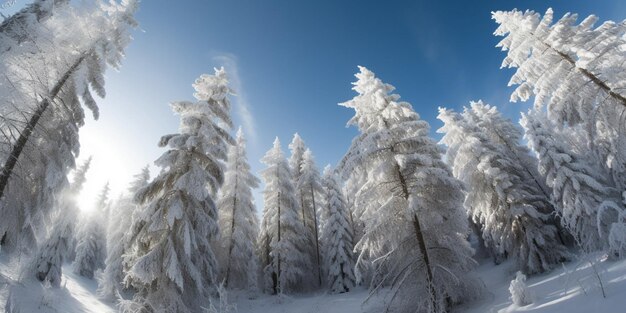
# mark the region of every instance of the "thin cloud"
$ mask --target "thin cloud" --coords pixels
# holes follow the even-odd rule
[[[232,89],[235,91],[236,95],[234,98],[234,102],[235,112],[241,121],[243,125],[242,125],[248,141],[253,144],[255,143],[257,138],[254,117],[250,111],[250,107],[238,72],[238,64],[236,56],[230,53],[219,53],[212,57],[213,61],[223,66],[228,74]]]

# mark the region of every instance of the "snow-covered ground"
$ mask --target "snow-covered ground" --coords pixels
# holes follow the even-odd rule
[[[478,268],[478,274],[485,284],[486,292],[482,299],[473,303],[457,308],[454,312],[475,313],[543,312],[556,313],[623,312],[626,305],[626,260],[614,262],[607,260],[601,255],[593,255],[580,258],[564,265],[546,274],[529,277],[526,283],[534,298],[533,304],[521,307],[514,305],[510,299],[510,294],[508,288],[511,280],[515,277],[515,273],[510,270],[511,266],[507,263],[497,266],[485,264]],[[607,297],[603,299],[601,284],[602,284]]]
[[[232,300],[236,305],[237,313],[255,313],[262,312],[285,313],[345,313],[368,312],[380,312],[380,310],[373,310],[374,304],[368,303],[363,305],[363,300],[367,297],[368,293],[367,289],[363,288],[359,288],[351,292],[337,295],[331,295],[323,292],[308,295],[290,296],[279,298],[273,296],[263,295],[256,299],[250,299],[243,294],[231,295]]]
[[[528,277],[527,285],[533,295],[534,303],[520,308],[511,302],[508,289],[510,281],[515,275],[509,263],[496,266],[487,263],[478,268],[477,273],[484,282],[486,291],[482,299],[456,308],[453,313],[475,313],[546,312],[555,313],[622,312],[626,304],[626,260],[614,262],[605,259],[598,254],[567,263],[547,274]],[[55,312],[72,313],[76,312],[107,313],[117,312],[114,304],[101,301],[95,296],[96,282],[73,274],[69,265],[65,266],[62,289],[45,288],[36,281],[24,284],[17,283],[16,261],[10,262],[0,257],[0,313],[10,292],[13,300],[13,305],[21,307],[20,312],[39,313],[50,313]],[[230,293],[229,298],[235,305],[238,313],[260,313],[264,312],[281,313],[342,313],[383,312],[383,297],[379,297],[365,304],[362,303],[368,294],[366,289],[359,288],[349,293],[334,295],[321,292],[304,295],[278,297],[266,295],[251,297],[246,293]],[[600,280],[607,297],[603,298]]]
[[[83,278],[73,273],[69,264],[63,267],[63,280],[60,288],[47,288],[35,280],[24,283],[16,282],[19,274],[17,268],[20,261],[9,261],[5,259],[0,259],[0,312],[21,313],[110,313],[117,312],[113,303],[106,303],[98,299],[95,295],[97,284],[94,280]],[[5,305],[9,296],[11,300],[11,307]]]

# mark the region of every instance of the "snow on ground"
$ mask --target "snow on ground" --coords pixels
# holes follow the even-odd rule
[[[14,261],[0,260],[0,312],[47,313],[112,313],[117,312],[113,304],[103,302],[95,296],[97,285],[95,281],[73,274],[70,264],[63,267],[63,280],[60,288],[47,288],[34,279],[23,283],[16,282],[18,275],[17,266],[20,262]],[[9,297],[11,304],[4,308]]]
[[[624,312],[626,303],[626,260],[614,262],[607,260],[601,255],[590,255],[592,256],[581,257],[554,270],[550,273],[528,277],[527,285],[534,298],[533,304],[521,307],[512,304],[508,288],[511,280],[515,277],[515,273],[510,270],[512,264],[508,263],[497,266],[486,264],[479,267],[478,274],[484,282],[487,290],[483,299],[456,309],[454,313],[509,313],[514,312],[555,313],[620,312]],[[602,284],[607,297],[603,299],[601,284]]]
[[[320,292],[315,294],[278,297],[269,295],[262,295],[256,299],[249,299],[246,295],[242,294],[230,295],[230,299],[236,304],[237,313],[258,313],[262,312],[283,313],[351,313],[374,312],[382,312],[378,303],[369,303],[363,304],[363,300],[367,297],[368,293],[367,288],[358,288],[348,293],[334,295]]]
[[[477,269],[477,273],[484,282],[486,291],[482,299],[454,309],[452,313],[512,313],[517,312],[554,313],[622,312],[626,304],[626,260],[616,262],[607,260],[600,255],[592,255],[566,264],[547,274],[528,277],[527,285],[534,297],[534,303],[527,306],[518,307],[510,301],[508,287],[515,275],[510,262],[501,265],[483,264]],[[37,313],[50,313],[54,312],[71,313],[111,313],[116,312],[114,304],[103,302],[95,296],[96,282],[73,274],[69,265],[65,266],[62,287],[58,289],[46,288],[35,280],[24,284],[16,282],[18,275],[17,267],[18,261],[8,261],[0,255],[0,312],[2,312],[7,298],[11,293],[14,306],[20,305],[20,312]],[[269,295],[262,295],[251,299],[248,294],[243,292],[231,292],[228,299],[236,305],[238,313],[352,313],[383,312],[382,297],[376,298],[366,304],[362,304],[368,293],[365,288],[359,288],[346,294],[333,295],[321,292],[310,294],[278,297]],[[602,297],[601,281],[607,297]]]

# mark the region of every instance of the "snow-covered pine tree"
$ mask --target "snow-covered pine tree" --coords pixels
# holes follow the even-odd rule
[[[587,137],[587,143],[601,163],[609,169],[613,185],[623,191],[626,187],[626,143],[622,140],[624,119],[626,108],[626,98],[623,91],[626,86],[626,61],[621,48],[626,30],[626,24],[609,21],[594,29],[594,25],[598,18],[592,15],[576,25],[577,14],[567,14],[553,24],[553,11],[549,8],[543,17],[532,11],[523,12],[516,10],[506,12],[500,11],[492,13],[492,17],[499,25],[494,34],[505,38],[496,46],[508,52],[501,67],[515,67],[516,71],[508,85],[518,85],[511,97],[512,101],[525,101],[534,96],[535,110],[545,110],[551,120],[555,121],[557,127],[583,125],[576,132],[582,131],[583,137]]]
[[[453,169],[454,176],[465,183],[467,194],[464,205],[470,216],[481,228],[483,238],[498,262],[509,257],[515,259],[519,269],[526,273],[538,273],[548,270],[568,257],[568,253],[564,245],[559,241],[558,230],[551,222],[554,212],[548,198],[528,170],[514,152],[522,149],[511,139],[511,148],[489,138],[488,134],[497,131],[504,137],[512,139],[521,137],[521,131],[515,127],[492,129],[493,124],[482,123],[482,128],[477,126],[481,117],[480,113],[492,109],[479,102],[474,103],[461,114],[441,108],[438,117],[445,125],[437,131],[444,134],[441,142],[449,147],[446,159]]]
[[[367,178],[366,174],[357,171],[353,171],[349,177],[343,185],[343,193],[346,198],[346,204],[350,213],[350,222],[354,231],[354,243],[358,242],[362,234],[364,226],[360,220],[361,213],[356,210],[359,206],[356,205],[355,201],[357,197],[357,194],[361,187],[364,183]],[[341,171],[338,169],[339,173]]]
[[[343,188],[346,199],[346,204],[350,213],[350,220],[353,231],[353,240],[354,254],[360,256],[361,252],[356,245],[362,237],[365,231],[365,224],[361,218],[363,214],[363,210],[366,206],[358,202],[359,199],[363,199],[363,197],[359,197],[359,192],[367,180],[367,174],[363,168],[359,167],[352,169],[349,173],[343,169],[343,163],[337,167],[338,172],[341,173],[340,177],[346,177]],[[358,273],[357,278],[357,283],[360,284],[364,282],[368,284],[371,280],[373,272],[369,260],[365,259],[355,265],[359,267],[354,273]]]
[[[522,172],[525,172],[526,179],[529,184],[534,184],[541,194],[548,199],[550,198],[550,190],[546,185],[538,171],[537,165],[538,163],[527,147],[521,144],[523,135],[523,132],[519,125],[510,119],[504,117],[495,106],[487,105],[480,100],[475,102],[471,102],[469,107],[463,113],[470,123],[479,128],[489,141],[501,147],[503,152],[508,154],[513,159],[517,161],[522,168]]]
[[[522,116],[521,123],[525,130],[528,143],[536,153],[539,160],[539,171],[545,177],[547,184],[553,189],[552,198],[561,216],[561,221],[571,232],[584,251],[590,252],[607,246],[611,225],[617,221],[617,217],[623,208],[619,191],[606,184],[610,180],[608,172],[596,162],[594,156],[589,153],[585,144],[581,145],[571,141],[559,131],[553,121],[547,118],[546,113],[531,111]],[[608,216],[603,216],[599,213],[604,208],[612,210],[617,208]]]
[[[296,197],[296,192],[292,182],[292,176],[286,159],[281,149],[280,141],[276,138],[272,147],[261,160],[267,167],[260,173],[265,183],[264,196],[264,206],[263,217],[258,242],[258,247],[261,265],[264,275],[263,280],[267,287],[273,294],[288,293],[300,289],[307,271],[311,266],[310,261],[306,253],[307,249],[307,241],[303,224],[300,217],[299,202]]]
[[[109,184],[107,183],[103,188],[96,201],[94,209],[87,213],[83,214],[80,228],[77,234],[76,256],[73,265],[73,269],[75,273],[88,278],[94,278],[96,270],[104,268],[106,256],[106,223],[109,207]]]
[[[526,178],[525,179],[529,185],[535,185],[539,194],[543,196],[548,206],[547,210],[552,212],[550,218],[546,221],[550,224],[556,226],[559,232],[559,240],[562,242],[571,242],[571,237],[567,230],[564,230],[555,209],[551,201],[551,190],[546,184],[542,176],[538,171],[538,161],[527,146],[521,144],[523,135],[523,130],[518,123],[514,123],[511,119],[506,118],[498,111],[496,107],[485,104],[480,100],[476,102],[472,102],[468,110],[464,113],[470,121],[478,127],[487,137],[492,142],[503,149],[510,157],[518,162]]]
[[[113,299],[122,288],[122,283],[124,276],[123,270],[124,268],[123,255],[129,247],[129,230],[132,224],[132,218],[139,206],[133,201],[135,193],[140,189],[146,186],[150,178],[149,166],[146,166],[135,176],[128,189],[128,194],[122,196],[110,206],[110,212],[107,230],[106,243],[107,252],[105,262],[105,267],[100,277],[98,277],[98,296],[104,299]]]
[[[255,249],[259,231],[259,223],[251,189],[259,187],[259,179],[252,174],[246,155],[246,143],[241,126],[236,135],[235,144],[229,148],[228,159],[225,175],[224,184],[219,192],[218,208],[219,224],[221,234],[220,239],[220,251],[218,259],[222,268],[221,278],[226,288],[237,288],[253,290],[257,288],[257,269]]]
[[[357,125],[362,135],[354,139],[352,146],[344,158],[344,171],[349,172],[358,165],[367,168],[367,180],[360,193],[358,203],[365,205],[361,219],[365,222],[365,234],[356,246],[361,252],[358,263],[365,258],[376,259],[374,263],[375,272],[372,287],[375,291],[386,285],[390,286],[391,297],[389,305],[400,305],[402,310],[410,310],[420,312],[446,312],[450,306],[476,295],[477,286],[468,273],[476,263],[471,259],[472,251],[466,239],[468,233],[467,216],[462,208],[463,195],[461,182],[454,178],[449,168],[441,158],[441,151],[435,141],[428,137],[429,125],[418,116],[409,103],[399,101],[399,95],[391,93],[395,87],[384,83],[365,67],[359,67],[358,79],[353,88],[358,94],[355,98],[341,105],[355,110],[355,115],[348,124]]]
[[[311,262],[317,269],[311,272],[318,282],[319,287],[322,283],[322,268],[320,252],[318,210],[320,209],[321,191],[322,193],[321,178],[311,150],[307,148],[302,156],[300,167],[300,175],[296,183],[297,192],[300,196],[300,205],[302,209],[305,233],[309,242],[309,253]]]
[[[328,285],[332,293],[340,293],[347,292],[355,286],[356,282],[354,271],[353,240],[353,231],[349,219],[350,212],[348,210],[344,196],[336,173],[328,165],[324,171],[324,176],[322,182],[324,198],[324,205],[321,211],[323,211],[324,220],[321,237],[324,249],[324,256]]]
[[[130,40],[129,29],[136,24],[132,18],[137,6],[136,1],[125,1],[121,4],[114,2],[77,7],[69,5],[55,7],[54,13],[36,23],[35,12],[23,20],[32,23],[25,27],[33,32],[33,36],[8,53],[2,54],[0,58],[0,93],[4,95],[0,101],[0,117],[16,122],[1,125],[3,135],[0,154],[3,163],[0,175],[0,214],[4,217],[0,222],[0,242],[10,250],[16,246],[26,250],[33,247],[37,233],[41,233],[41,221],[48,218],[50,208],[54,207],[54,195],[59,193],[67,184],[67,172],[74,167],[74,159],[78,154],[78,128],[84,124],[84,105],[97,116],[97,107],[90,92],[94,91],[100,96],[104,96],[104,82],[103,73],[107,66],[118,67],[125,47]]]
[[[79,211],[76,199],[79,194],[86,179],[86,172],[88,171],[91,161],[91,156],[80,166],[76,169],[71,186],[59,196],[58,207],[53,218],[53,224],[50,233],[35,254],[30,268],[34,273],[36,278],[41,281],[49,282],[51,286],[59,287],[61,281],[63,264],[67,258],[74,237]]]
[[[519,306],[525,306],[531,304],[533,300],[532,294],[528,289],[526,282],[526,277],[523,273],[518,271],[516,274],[516,278],[512,280],[509,287],[509,291],[511,295],[511,299],[513,303]]]
[[[303,159],[304,154],[307,148],[303,140],[299,134],[295,133],[291,142],[288,146],[291,153],[289,160],[289,167],[291,171],[293,177],[293,181],[296,182],[298,181],[301,175],[301,167]]]
[[[133,301],[129,303],[128,312],[158,311],[164,313],[178,313],[199,312],[201,306],[207,306],[210,295],[216,290],[217,263],[210,242],[219,233],[217,207],[211,195],[216,193],[224,180],[223,163],[226,159],[228,144],[235,144],[227,129],[232,127],[228,95],[232,94],[224,68],[216,69],[214,75],[203,74],[194,83],[196,101],[178,101],[171,104],[172,108],[181,118],[179,133],[166,135],[161,138],[159,146],[170,148],[155,163],[162,168],[161,173],[149,184],[137,192],[136,199],[143,207],[135,216],[130,237],[132,245],[127,258],[133,262],[124,279],[126,285],[136,289]]]
[[[289,161],[289,165],[293,178],[293,183],[296,190],[296,196],[299,202],[300,211],[300,219],[304,226],[306,241],[307,239],[306,252],[311,264],[319,265],[318,258],[318,240],[316,234],[316,228],[314,227],[316,216],[313,207],[315,203],[308,184],[301,186],[299,184],[302,179],[303,174],[303,167],[305,153],[308,149],[300,135],[295,133],[289,147],[291,154]],[[309,287],[319,287],[321,284],[321,272],[310,271],[304,274],[311,276],[306,278],[306,281],[311,283]],[[317,281],[317,284],[312,282]]]

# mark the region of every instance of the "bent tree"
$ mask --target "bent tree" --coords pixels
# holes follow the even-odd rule
[[[399,95],[391,93],[395,87],[384,83],[366,68],[360,67],[353,89],[358,93],[356,97],[341,105],[355,110],[355,116],[349,121],[349,125],[356,125],[361,133],[353,142],[341,165],[347,178],[353,170],[363,165],[368,174],[365,183],[357,194],[359,198],[355,203],[366,206],[361,217],[365,225],[364,235],[357,244],[356,250],[361,251],[357,264],[369,259],[374,267],[373,292],[384,286],[391,285],[390,304],[399,306],[404,310],[417,308],[421,312],[446,312],[450,304],[454,304],[474,295],[477,289],[474,281],[466,274],[474,265],[471,248],[465,237],[468,232],[467,217],[462,208],[463,195],[461,182],[454,178],[449,168],[441,158],[440,150],[435,141],[428,137],[429,125],[418,116],[409,103],[399,101]]]

